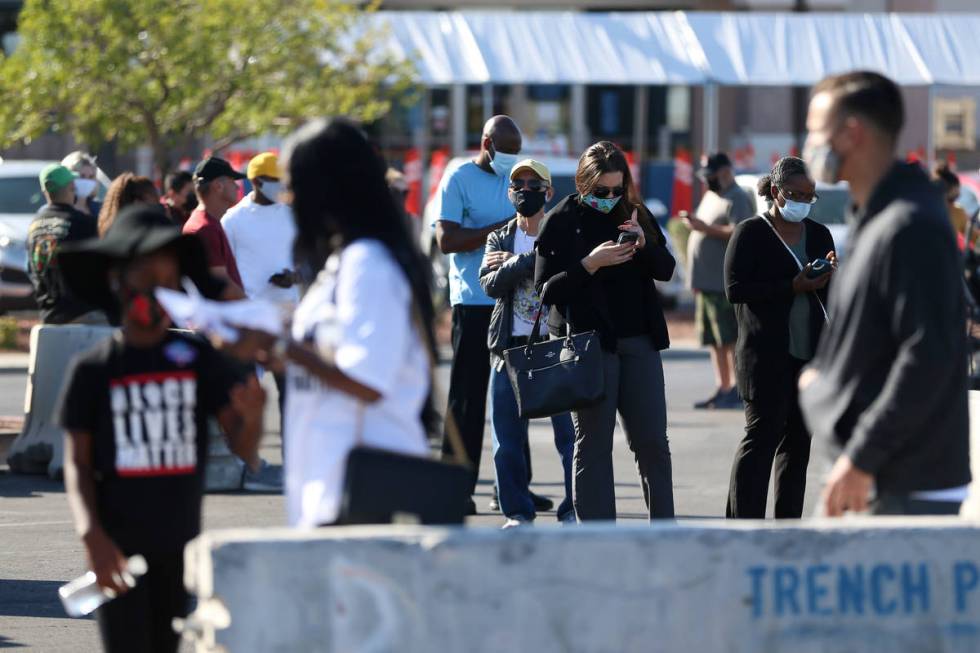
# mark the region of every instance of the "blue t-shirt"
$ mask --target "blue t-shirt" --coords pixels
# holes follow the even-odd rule
[[[508,179],[485,171],[473,162],[469,161],[448,172],[441,181],[439,195],[441,204],[437,219],[457,223],[463,228],[480,229],[504,221],[515,214],[515,210],[508,197]],[[450,301],[452,305],[493,305],[494,301],[485,294],[479,284],[479,271],[484,254],[484,247],[472,251],[449,254],[449,265]]]

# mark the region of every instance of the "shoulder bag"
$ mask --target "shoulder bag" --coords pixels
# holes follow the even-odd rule
[[[543,309],[543,305],[537,313],[532,332],[526,345],[505,350],[503,354],[507,372],[516,397],[519,415],[523,419],[547,417],[594,406],[604,398],[605,390],[602,355],[598,334],[595,330],[572,335],[570,321],[566,321],[568,333],[564,338],[539,341],[539,327]]]

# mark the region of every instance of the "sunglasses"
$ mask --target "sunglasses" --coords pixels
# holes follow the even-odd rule
[[[797,202],[809,204],[815,204],[820,197],[816,193],[809,195],[780,188],[780,191],[785,199]]]
[[[522,181],[518,180],[512,182],[509,186],[510,190],[515,191],[520,191],[526,189],[532,192],[541,192],[546,190],[549,188],[548,184],[536,179]]]
[[[598,186],[592,191],[592,195],[598,198],[619,197],[624,194],[625,190],[624,186],[618,186],[611,188],[603,186]]]

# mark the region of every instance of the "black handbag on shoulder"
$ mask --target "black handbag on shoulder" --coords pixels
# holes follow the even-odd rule
[[[599,338],[596,330],[573,335],[569,324],[567,337],[540,341],[539,328],[543,307],[538,310],[530,338],[526,345],[505,350],[503,354],[508,376],[512,385],[517,402],[519,415],[523,419],[547,417],[594,406],[604,398],[605,388],[602,354]]]

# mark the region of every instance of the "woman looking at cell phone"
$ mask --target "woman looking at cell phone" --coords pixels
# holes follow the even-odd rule
[[[734,458],[726,514],[729,518],[765,518],[769,479],[775,461],[775,518],[799,518],[802,514],[811,441],[799,409],[797,383],[802,368],[812,357],[826,319],[827,287],[837,267],[833,238],[826,227],[807,217],[813,204],[818,201],[815,185],[801,158],[784,157],[758,182],[758,194],[770,203],[766,212],[738,224],[728,246],[725,263],[726,293],[735,308],[739,334],[735,351],[735,366],[738,389],[745,403],[746,431]]]
[[[551,307],[548,324],[553,336],[597,330],[603,353],[605,397],[599,404],[573,413],[575,436],[573,471],[573,499],[577,520],[616,520],[612,454],[613,438],[617,414],[621,416],[628,444],[635,455],[650,518],[674,518],[670,451],[666,433],[666,409],[661,351],[669,346],[666,324],[653,280],[669,280],[676,262],[667,249],[665,237],[636,195],[626,156],[613,143],[601,142],[591,146],[581,157],[576,174],[576,192],[560,201],[547,215],[538,236],[534,283],[543,303]]]

